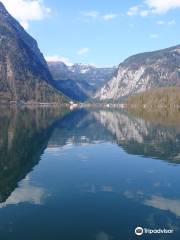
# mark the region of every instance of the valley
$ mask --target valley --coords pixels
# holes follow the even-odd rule
[[[0,0],[0,240],[132,240],[137,239],[180,240],[180,193],[179,189],[180,175],[180,50],[179,37],[180,1],[144,0],[123,1],[71,0],[61,1],[53,0]]]
[[[1,36],[0,49],[0,103],[43,104],[68,104],[72,101],[81,103],[98,104],[113,104],[120,104],[130,102],[134,95],[155,89],[162,89],[166,88],[166,92],[171,96],[172,88],[180,87],[180,45],[156,51],[138,54],[130,57],[117,66],[111,67],[98,67],[88,64],[77,64],[68,65],[60,61],[55,61],[47,62],[38,47],[36,40],[31,37],[23,28],[7,11],[2,3],[0,5],[0,32]],[[179,101],[172,96],[171,99],[171,105],[179,105]],[[142,96],[146,99],[146,94]],[[138,105],[141,102],[136,101]]]

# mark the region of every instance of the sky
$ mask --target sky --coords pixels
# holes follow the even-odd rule
[[[180,0],[87,0],[1,0],[9,11],[37,41],[42,52],[47,60],[55,61],[60,60],[70,65],[74,63],[80,63],[93,64],[97,66],[113,66],[117,65],[130,56],[137,53],[156,50],[180,44]]]

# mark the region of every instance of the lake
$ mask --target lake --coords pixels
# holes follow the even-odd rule
[[[29,109],[3,108],[0,112],[0,239],[5,240],[99,240],[164,239],[180,240],[180,164],[180,113],[129,113],[124,110],[94,110],[78,109],[71,111],[64,109],[35,108]],[[145,233],[140,237],[135,234],[135,227],[151,230],[165,230],[170,231],[165,233]]]

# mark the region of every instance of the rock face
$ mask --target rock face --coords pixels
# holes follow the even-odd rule
[[[57,82],[57,88],[63,92],[63,93],[72,98],[76,100],[83,101],[87,100],[90,97],[94,96],[94,93],[104,85],[107,81],[111,79],[116,69],[116,67],[112,68],[98,68],[92,65],[79,64],[75,64],[71,66],[68,66],[62,62],[48,62],[49,68],[54,78]]]
[[[29,102],[66,102],[67,98],[56,89],[54,87],[55,83],[49,71],[48,67],[44,58],[38,47],[37,43],[21,26],[7,11],[0,1],[0,102],[18,101]]]
[[[118,69],[116,73],[112,79],[106,84],[95,94],[95,98],[102,100],[122,100],[134,94],[152,89],[162,87],[167,87],[180,86],[180,45],[166,49],[153,52],[144,53],[132,56],[119,65]]]

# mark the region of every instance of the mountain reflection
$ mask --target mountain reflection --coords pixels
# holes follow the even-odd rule
[[[113,140],[112,135],[106,127],[104,127],[102,123],[98,121],[97,120],[95,115],[94,112],[91,112],[84,109],[78,109],[68,114],[60,121],[51,138],[48,147],[63,146],[67,144],[86,144],[111,141]]]
[[[152,119],[141,114],[129,113],[125,111],[95,110],[78,109],[73,111],[62,110],[56,108],[14,109],[1,109],[0,114],[0,220],[0,234],[2,239],[13,239],[7,237],[12,231],[14,239],[19,239],[27,233],[31,233],[29,239],[36,239],[37,232],[40,239],[51,239],[53,231],[57,233],[57,237],[62,236],[62,239],[85,239],[89,240],[122,239],[130,239],[136,226],[155,228],[165,227],[169,229],[176,229],[175,237],[179,235],[180,201],[180,194],[178,190],[179,167],[151,158],[163,159],[170,163],[179,163],[180,157],[180,126],[178,122],[172,121],[173,117],[160,119],[159,115]],[[14,223],[10,228],[11,232],[6,229],[10,221]],[[34,231],[38,225],[39,230]]]
[[[48,142],[57,120],[63,113],[63,112],[52,109],[4,109],[6,108],[0,110],[0,202],[4,202],[8,198],[11,193],[16,187],[18,182],[26,176],[39,161],[40,157],[44,150],[47,146]]]
[[[125,111],[109,111],[105,110],[93,111],[88,111],[81,109],[82,110],[77,110],[66,116],[59,126],[54,132],[49,142],[49,147],[62,146],[69,144],[76,144],[106,142],[110,142],[118,144],[121,147],[129,154],[138,155],[166,160],[176,163],[180,160],[180,124],[173,122],[172,125],[168,118],[167,125],[164,118],[163,123],[156,118],[155,121],[149,121],[141,116],[129,114]]]
[[[79,109],[66,114],[64,110],[50,109],[41,108],[43,109],[2,109],[0,112],[0,196],[0,202],[4,202],[16,187],[18,182],[26,177],[26,176],[39,161],[41,156],[46,148],[51,149],[58,147],[62,147],[74,144],[94,144],[108,142],[117,144],[130,154],[156,158],[168,161],[172,163],[179,163],[180,159],[180,126],[178,123],[168,124],[156,121],[149,121],[137,115],[132,115],[124,111],[113,111],[101,110],[91,111]],[[153,205],[157,202],[156,198],[146,203]],[[36,197],[32,200],[37,202]],[[79,158],[84,158],[84,156],[79,156]]]
[[[145,120],[139,117],[139,115],[134,116],[129,114],[125,112],[109,111],[99,111],[101,112],[95,113],[96,119],[102,123],[112,134],[114,136],[117,144],[124,148],[128,153],[136,155],[140,155],[148,157],[158,158],[164,160],[168,160],[172,162],[178,162],[180,159],[180,123],[173,123],[172,125],[168,118],[167,125],[165,119],[164,119],[163,123],[159,122],[157,118],[152,121]]]

